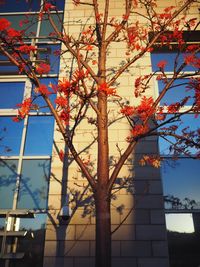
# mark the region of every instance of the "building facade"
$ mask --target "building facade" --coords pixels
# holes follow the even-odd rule
[[[52,267],[93,267],[95,254],[95,215],[87,182],[70,156],[62,162],[59,157],[59,150],[67,151],[52,115],[41,98],[37,96],[35,102],[36,106],[22,122],[16,124],[11,120],[18,114],[15,105],[34,93],[34,87],[26,77],[18,73],[18,69],[10,64],[4,56],[0,54],[0,194],[0,239],[1,251],[0,266],[11,267],[23,266]],[[170,161],[171,153],[165,140],[150,137],[139,143],[131,156],[123,166],[117,181],[119,185],[126,179],[130,183],[119,189],[112,201],[112,262],[115,267],[123,265],[134,267],[200,267],[200,260],[198,249],[200,242],[199,190],[200,186],[198,179],[199,161],[180,154],[176,162]],[[7,18],[20,29],[19,21],[29,29],[27,35],[27,43],[38,46],[37,52],[32,59],[33,63],[51,62],[51,72],[39,78],[48,86],[66,77],[70,71],[73,60],[70,56],[61,56],[59,61],[55,59],[61,45],[58,41],[51,41],[47,37],[53,30],[48,20],[37,21],[36,17],[40,11],[40,1],[30,1],[31,6],[27,7],[24,0],[12,5],[10,0],[0,6],[0,17]],[[118,94],[134,105],[137,101],[133,96],[133,82],[138,76],[147,75],[156,70],[158,62],[162,59],[169,59],[173,62],[176,56],[176,52],[159,50],[145,55],[130,69],[131,73],[125,73],[118,81],[119,85]],[[87,24],[94,24],[92,6],[84,5],[75,5],[70,1],[59,0],[56,4],[60,20],[58,20],[55,11],[51,11],[61,31],[61,21],[67,34],[77,37]],[[83,120],[74,137],[75,146],[86,159],[96,158],[95,127]],[[120,150],[126,149],[130,128],[125,120],[119,120],[109,126],[109,142],[111,158],[111,167]],[[126,56],[126,47],[116,42],[109,50],[107,62],[107,69],[120,65]],[[139,161],[144,154],[160,154],[165,158],[161,168],[140,165]],[[110,0],[110,17],[123,17],[122,1]],[[147,96],[157,97],[163,85],[156,79],[150,85]],[[189,113],[181,127],[190,124],[192,129],[198,128],[199,118],[195,119]],[[195,3],[187,12],[189,18],[199,17],[198,12],[199,5]],[[168,7],[167,1],[158,0],[158,11]],[[133,17],[145,25],[146,21],[145,17],[134,13]],[[115,115],[116,105],[113,101],[109,106],[110,114]],[[169,78],[174,68],[170,63],[167,70]],[[180,97],[169,94],[162,104],[173,98]],[[199,38],[197,33],[190,41],[196,44]],[[175,0],[171,0],[171,5],[178,7],[180,3]],[[146,14],[142,8],[138,8],[137,13]],[[187,88],[183,85],[182,89],[187,95]],[[105,1],[100,1],[100,9]],[[56,95],[51,94],[52,102]],[[194,71],[189,68],[186,72]],[[26,19],[23,18],[26,11]],[[198,151],[190,151],[194,154]]]

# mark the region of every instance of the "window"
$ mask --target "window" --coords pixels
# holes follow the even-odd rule
[[[51,159],[53,139],[54,120],[50,111],[42,97],[34,93],[34,87],[29,80],[19,73],[18,68],[11,64],[6,57],[0,53],[0,166],[0,245],[1,251],[0,266],[18,267],[33,266],[42,267],[47,207]],[[43,77],[39,77],[42,83],[48,86],[52,83],[56,83],[58,79],[59,67],[60,62],[58,56],[60,47],[60,43],[52,39],[52,41],[47,40],[47,36],[54,31],[45,14],[42,21],[37,20],[43,0],[32,1],[22,0],[8,0],[1,3],[0,16],[8,19],[12,23],[11,26],[19,30],[26,30],[24,42],[36,46],[37,50],[30,55],[25,55],[27,60],[31,59],[33,67],[37,64],[43,62],[50,64],[51,69],[49,73]],[[13,119],[17,114],[18,104],[32,95],[35,99],[35,108],[31,110],[24,120],[15,123]],[[61,30],[65,0],[50,1],[57,9],[50,11],[60,31]],[[53,103],[56,94],[51,94],[50,97]],[[10,235],[5,238],[5,231]],[[16,244],[11,248],[10,244]]]
[[[23,255],[19,263],[15,260],[10,260],[9,266],[27,266],[27,264],[31,266],[42,266],[43,249],[46,214],[48,195],[48,188],[50,172],[50,163],[52,150],[54,121],[49,111],[46,107],[38,111],[31,111],[29,115],[23,120],[19,122],[14,122],[13,119],[17,114],[16,103],[21,103],[24,97],[28,97],[32,94],[33,89],[29,81],[23,78],[12,79],[12,78],[0,79],[0,92],[1,96],[5,101],[1,101],[0,106],[0,195],[0,217],[3,216],[5,210],[11,210],[16,211],[16,214],[27,210],[31,210],[35,218],[22,218],[17,216],[6,218],[5,217],[1,224],[12,219],[14,223],[15,231],[22,233],[28,230],[27,234],[22,238],[18,238],[17,245],[17,257]],[[8,243],[13,241],[8,236],[4,251],[0,251],[6,256],[9,251]],[[45,83],[50,82],[51,78],[45,78]],[[0,233],[0,242],[3,242],[1,236],[3,229]],[[0,258],[0,264],[4,264],[4,260]],[[25,222],[24,231],[20,230]],[[42,101],[38,98],[37,102],[39,105]],[[34,228],[35,223],[38,229]],[[8,228],[7,222],[7,230],[12,230]]]
[[[170,259],[170,267],[196,267],[200,265],[199,247],[200,245],[200,199],[199,195],[200,189],[199,175],[200,169],[200,165],[199,160],[195,160],[191,157],[196,155],[199,151],[193,146],[186,147],[185,144],[174,137],[163,136],[159,138],[159,145],[160,153],[163,158],[161,169],[165,204],[166,221]],[[182,113],[191,106],[194,100],[195,91],[188,88],[189,78],[182,78],[173,83],[159,104],[166,107],[173,103],[179,102],[185,97],[189,97],[184,109],[180,109],[177,114],[177,118],[171,123],[174,127],[176,133],[181,135],[188,132],[198,130],[200,123],[200,117],[190,113],[184,116]],[[157,65],[159,61],[166,60],[167,63],[164,69],[169,82],[172,77],[174,67],[178,68],[184,60],[187,53],[181,53],[177,56],[176,51],[158,51],[151,54],[152,66],[153,71],[161,74]],[[157,96],[161,93],[165,85],[165,81],[157,79]],[[194,66],[187,65],[184,69],[184,74],[189,74],[196,70]],[[166,121],[170,119],[175,114],[166,114]],[[176,59],[177,66],[173,66]],[[169,123],[167,126],[162,127],[170,127]],[[195,56],[199,57],[200,53]],[[176,158],[174,161],[174,154]]]

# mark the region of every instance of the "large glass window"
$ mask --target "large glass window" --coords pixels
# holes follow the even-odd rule
[[[21,183],[19,191],[18,206],[16,206],[20,209],[46,209],[47,207],[48,191],[48,183],[50,171],[50,164],[49,160],[35,160],[31,159],[33,160],[25,160],[23,161],[21,179]]]
[[[0,248],[2,248],[0,262],[0,266],[18,267],[33,266],[42,267],[47,205],[51,158],[52,150],[54,121],[51,113],[46,103],[40,95],[34,92],[34,87],[29,80],[24,78],[16,66],[12,65],[7,58],[0,53],[0,165],[0,230],[2,231],[0,237]],[[20,0],[7,0],[0,3],[0,17],[6,18],[11,22],[11,26],[17,30],[25,30],[24,43],[34,45],[37,49],[30,55],[23,55],[27,60],[31,60],[33,68],[42,62],[49,64],[51,68],[49,73],[44,77],[38,76],[42,84],[46,84],[51,92],[49,96],[53,103],[56,96],[51,87],[51,83],[54,84],[58,81],[59,65],[59,55],[60,43],[52,39],[52,41],[47,40],[47,36],[54,31],[48,20],[48,16],[44,13],[42,21],[38,19],[43,1],[39,0],[34,1]],[[15,123],[13,119],[18,113],[16,105],[21,103],[26,98],[32,96],[34,99],[34,106],[24,120]],[[50,11],[53,18],[60,31],[61,31],[64,6],[65,0],[57,0],[49,2],[56,7]],[[23,237],[9,237],[2,239],[2,234],[4,230],[17,232],[22,231]],[[3,256],[9,257],[9,253],[16,253],[16,257],[20,256],[21,260],[9,259],[4,261]],[[13,213],[6,218],[6,210]],[[9,244],[15,244],[11,250]]]
[[[166,218],[166,222],[170,260],[170,267],[196,267],[200,266],[200,256],[199,252],[200,240],[200,182],[199,177],[200,167],[200,163],[198,159],[193,159],[199,151],[194,145],[187,145],[174,136],[167,136],[163,135],[159,140],[159,144],[160,154],[163,158],[161,169],[165,204]],[[191,114],[183,115],[183,112],[193,104],[195,91],[188,88],[189,79],[186,78],[177,80],[173,83],[159,104],[164,107],[167,113],[167,106],[174,103],[179,102],[188,96],[188,100],[185,109],[180,109],[179,113],[166,114],[165,121],[175,116],[177,117],[169,124],[164,125],[164,131],[168,131],[175,134],[189,136],[189,133],[195,132],[199,128],[200,122],[200,118],[198,114]],[[185,58],[190,53],[178,53],[169,51],[158,53],[154,52],[151,56],[152,62],[152,69],[161,75],[161,73],[157,64],[161,61],[166,61],[166,65],[164,69],[168,82],[171,78],[175,68],[178,69],[183,62]],[[161,93],[167,81],[158,79],[157,82],[157,95]],[[184,67],[185,74],[195,70],[194,66],[188,65]],[[192,135],[193,140],[198,141],[194,134]],[[195,56],[199,57],[199,53]]]
[[[23,99],[24,95],[25,83],[23,82],[0,82],[0,109],[9,109],[16,108],[16,104],[21,103]]]
[[[16,187],[17,173],[18,164],[18,160],[6,160],[0,159],[0,209],[12,209],[13,203],[14,192]]]
[[[39,11],[40,9],[41,4],[41,0],[33,0],[35,1],[29,0],[5,0],[7,1],[2,1],[0,5],[0,12],[16,12],[35,11]],[[52,2],[55,7],[56,5],[57,10],[63,10],[64,8],[64,0],[54,0],[50,2]]]
[[[12,120],[13,117],[7,116],[8,117],[3,116],[5,117],[0,117],[0,156],[4,156],[2,155],[9,156],[14,156],[19,155],[20,151],[21,142],[23,126],[23,123],[14,123]]]

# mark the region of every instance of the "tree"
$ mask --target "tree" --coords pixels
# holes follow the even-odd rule
[[[44,1],[38,19],[43,20],[48,19],[54,30],[47,38],[52,41],[58,41],[62,43],[62,49],[56,52],[57,57],[64,57],[69,54],[76,63],[73,65],[71,60],[71,72],[67,73],[65,78],[56,84],[52,84],[48,87],[39,80],[49,72],[51,67],[48,63],[44,62],[38,64],[34,62],[34,56],[37,52],[38,46],[27,44],[27,34],[26,23],[22,23],[24,27],[22,31],[15,30],[7,19],[0,18],[0,52],[7,57],[12,64],[18,67],[20,74],[25,74],[35,86],[33,97],[25,99],[20,105],[18,115],[15,119],[16,123],[25,118],[31,109],[40,107],[34,105],[34,101],[38,96],[42,96],[54,117],[63,139],[73,158],[77,163],[83,175],[87,179],[93,194],[96,214],[96,267],[111,267],[111,227],[110,206],[112,191],[121,168],[140,141],[149,136],[161,137],[168,141],[175,155],[181,152],[190,155],[190,148],[197,150],[195,158],[199,158],[200,136],[200,131],[191,131],[189,126],[180,132],[177,122],[181,121],[182,116],[189,113],[198,113],[200,109],[200,89],[199,84],[200,62],[198,55],[200,48],[197,44],[192,45],[188,44],[193,33],[198,28],[199,24],[196,18],[188,19],[186,14],[192,5],[200,2],[196,0],[182,1],[181,5],[177,8],[170,6],[158,14],[156,0],[123,0],[124,10],[121,18],[112,17],[109,13],[109,0],[104,1],[92,0],[85,1],[73,0],[76,6],[87,5],[93,9],[94,24],[85,26],[77,38],[66,33],[65,27],[60,31],[52,16],[51,10],[59,16],[56,10],[56,6],[49,1]],[[118,93],[120,86],[118,80],[124,73],[131,74],[131,68],[146,54],[162,48],[177,51],[177,55],[173,61],[173,71],[170,80],[166,73],[166,68],[169,62],[162,60],[157,63],[157,70],[148,75],[140,76],[135,80],[133,91],[133,104],[129,104]],[[96,172],[92,173],[89,167],[89,160],[83,160],[74,145],[73,139],[77,129],[85,118],[91,124],[95,126],[97,131],[97,160]],[[127,147],[125,151],[119,150],[119,158],[110,166],[110,160],[108,137],[109,125],[125,118],[130,127],[130,134],[127,138]],[[161,106],[159,104],[169,90],[174,92],[180,86],[182,78],[187,78],[187,86],[191,95],[185,96],[175,103],[167,103]],[[120,65],[113,64],[113,68],[107,68],[108,53],[112,50],[113,43],[125,44],[126,50],[126,58]],[[162,82],[163,86],[162,90],[157,98],[149,97],[145,95],[152,84],[154,77]],[[162,159],[159,155],[144,155],[140,161],[141,165],[149,164],[158,168]],[[109,112],[109,102],[118,104],[118,116],[113,118]],[[50,99],[51,94],[56,94],[56,108]],[[135,21],[134,14],[146,20],[145,24],[140,23],[140,19]],[[185,70],[187,66],[193,66],[193,71],[188,74]],[[93,118],[87,115],[88,109],[92,109],[94,114]],[[65,155],[65,152],[61,150],[59,155],[62,162]],[[139,12],[139,7],[143,7],[144,14]],[[192,103],[187,109],[187,104],[190,99]],[[187,31],[187,39],[183,34]],[[171,141],[172,136],[175,141]]]

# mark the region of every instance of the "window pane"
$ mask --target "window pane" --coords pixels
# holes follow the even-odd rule
[[[38,14],[30,14],[27,16],[26,17],[23,13],[22,15],[13,14],[11,15],[0,15],[0,18],[5,18],[11,22],[11,27],[12,27],[16,30],[24,30],[25,32],[24,36],[28,36],[31,35],[35,37],[34,34],[35,34],[37,30]],[[24,23],[22,22],[26,20],[26,22]],[[22,24],[24,25],[21,25]]]
[[[51,45],[42,44],[38,45],[39,52],[37,54],[37,60],[45,61],[46,63],[50,64],[51,68],[49,74],[57,74],[59,71],[59,66],[60,58],[58,54],[60,51],[60,45]]]
[[[30,267],[42,267],[43,265],[43,256],[44,246],[45,230],[46,218],[46,214],[36,214],[34,219],[20,219],[20,230],[24,230],[28,231],[27,235],[25,237],[18,239],[18,243],[17,250],[19,252],[24,252],[25,256],[19,261],[15,261],[14,260],[10,267],[25,267],[29,266]]]
[[[6,0],[1,3],[0,1],[0,12],[15,12],[32,11],[39,11],[40,7],[41,0],[28,0],[30,1],[24,0]],[[51,1],[54,6],[55,4],[58,10],[63,10],[64,8],[64,0],[54,0],[52,1]]]
[[[176,86],[168,90],[165,95],[161,100],[160,104],[162,105],[165,104],[169,105],[176,102],[180,102],[182,100],[186,97],[190,96],[190,98],[186,104],[187,105],[192,105],[194,101],[194,90],[188,90],[187,85],[188,87],[189,80],[187,79],[181,79],[175,81],[172,86]],[[160,93],[163,89],[165,85],[161,80],[159,81],[158,82],[159,91]]]
[[[48,160],[24,160],[23,163],[22,170],[22,174],[20,182],[20,187],[18,204],[18,208],[25,209],[44,209],[47,207],[48,185],[50,170],[50,161]]]
[[[199,128],[200,122],[200,116],[195,117],[195,114],[185,114],[187,115],[183,115],[179,121],[173,122],[171,124],[167,124],[163,127],[170,127],[170,125],[174,125],[179,127],[178,128],[176,131],[176,134],[183,135],[182,132],[182,130],[188,127],[187,131],[189,132],[191,131],[195,131]],[[173,153],[174,152],[170,150],[170,145],[176,143],[176,139],[174,137],[170,137],[166,136],[166,139],[160,137],[159,140],[159,144],[160,154],[163,155],[172,155]],[[192,154],[194,155],[199,152],[199,149],[197,149],[194,147],[188,147],[187,150],[187,152]],[[184,155],[183,150],[179,149],[176,154],[180,155]],[[173,115],[167,115],[166,120],[167,120]],[[177,149],[182,147],[181,146],[181,145],[177,145]],[[170,140],[169,141],[169,142],[165,140]],[[194,137],[193,140],[195,140]]]
[[[18,12],[31,11],[35,11],[39,10],[40,6],[40,0],[29,1],[25,0],[5,0],[7,1],[3,1],[3,3],[0,3],[0,12]]]
[[[24,154],[27,155],[51,155],[52,150],[53,138],[53,131],[54,121],[52,117],[50,116],[30,116],[28,120],[28,125],[26,141]]]
[[[19,155],[23,126],[23,122],[17,122],[19,123],[13,122],[11,117],[0,117],[0,155],[7,156],[5,155],[12,156]]]
[[[55,103],[54,101],[56,97],[56,96],[55,92],[54,94],[52,88],[48,87],[52,84],[53,85],[57,85],[57,78],[44,78],[40,79],[41,84],[45,84],[48,88],[49,91],[53,93],[49,95],[49,97],[54,107],[55,107]],[[50,109],[48,108],[46,103],[42,96],[34,93],[34,86],[33,91],[33,98],[35,98],[34,103],[35,104],[36,104],[39,109],[40,112],[50,112]],[[33,112],[35,112],[34,109]]]
[[[184,59],[186,55],[191,55],[187,53],[183,53],[179,55],[177,59],[176,59],[177,55],[177,53],[176,52],[172,52],[170,53],[151,53],[152,70],[154,71],[158,71],[159,69],[157,66],[158,62],[163,61],[163,60],[168,62],[167,63],[164,69],[165,71],[170,72],[170,71],[173,72],[175,60],[178,60],[177,61],[177,69],[182,65],[180,64],[184,63]],[[198,69],[190,65],[187,65],[184,69],[184,71],[193,71],[196,69]],[[200,56],[199,52],[197,55],[198,58]]]
[[[16,104],[22,103],[23,99],[25,83],[23,82],[0,82],[0,109],[11,109],[16,108]]]
[[[165,199],[165,209],[200,209],[200,181],[199,177],[200,169],[200,161],[189,158],[181,158],[174,161],[165,159],[161,167],[162,173],[163,186]]]
[[[17,160],[0,160],[0,208],[3,209],[7,209],[12,208],[14,191],[15,189],[17,174]]]
[[[48,18],[49,17],[44,17],[42,21],[40,33],[40,34],[41,37],[50,36],[48,35],[55,32],[54,29],[51,24]],[[62,25],[61,21],[63,20],[63,14],[58,14],[60,15],[54,14],[51,15],[51,16],[53,20],[59,31],[63,30],[62,29]]]
[[[198,267],[200,263],[200,256],[199,252],[200,242],[200,227],[199,229],[200,221],[200,213],[193,213],[189,214],[167,214],[166,217],[167,231],[169,251],[170,261],[170,267]]]

